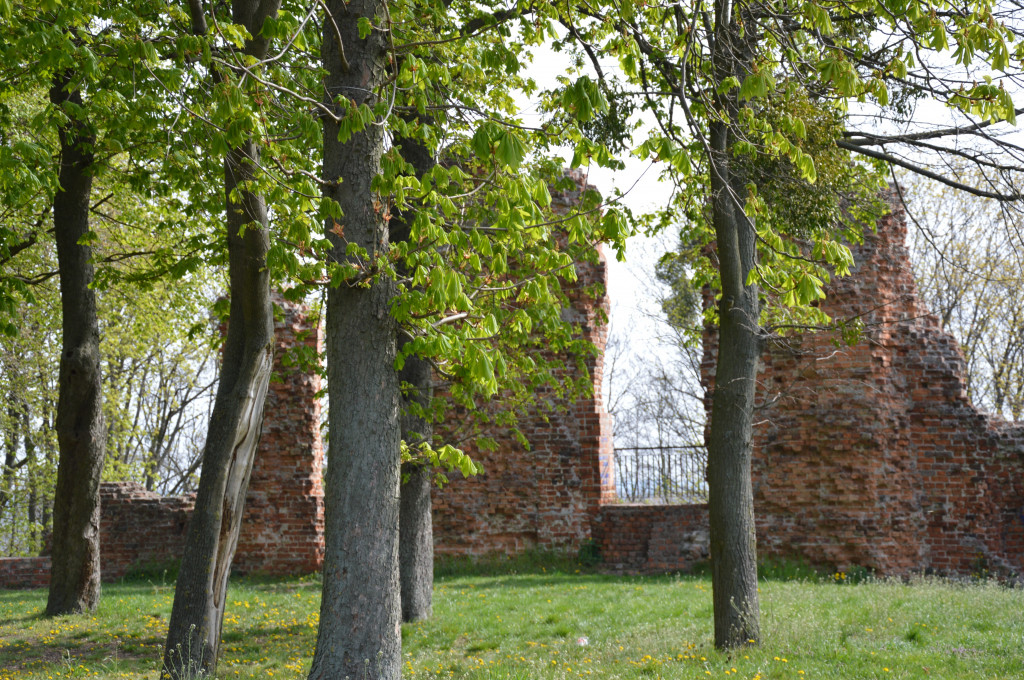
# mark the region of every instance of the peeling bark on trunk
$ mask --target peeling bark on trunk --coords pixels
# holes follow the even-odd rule
[[[720,334],[708,446],[709,515],[715,646],[727,649],[759,641],[759,602],[757,590],[756,543],[751,479],[752,429],[757,366],[761,350],[759,338],[759,294],[757,286],[745,284],[756,258],[754,224],[744,212],[745,184],[732,168],[732,127],[736,124],[739,104],[734,89],[721,104],[731,117],[729,122],[713,122],[710,129],[712,210],[723,295],[719,304]],[[719,82],[732,75],[745,76],[750,35],[744,35],[730,0],[717,0],[714,65]]]
[[[342,284],[328,292],[326,335],[330,433],[325,495],[325,555],[319,631],[310,676],[311,680],[364,679],[398,680],[401,672],[400,595],[398,574],[399,470],[399,382],[394,366],[397,327],[389,311],[395,291],[394,282],[375,275],[363,284]],[[340,182],[326,187],[327,195],[339,203],[343,214],[336,226],[332,219],[325,225],[337,261],[351,260],[345,253],[345,244],[357,244],[369,253],[367,267],[388,248],[388,229],[370,182],[380,172],[384,130],[372,123],[342,142],[338,138],[338,125],[327,119],[324,131],[324,178]],[[338,27],[347,63],[343,61],[333,22],[325,21],[322,50],[329,107],[343,114],[353,105],[375,104],[377,90],[386,77],[385,33],[375,27],[365,39],[359,37],[358,20],[365,17],[376,27],[385,25],[383,3],[379,0],[328,0],[327,7]]]
[[[191,518],[176,588],[162,666],[162,677],[192,677],[200,673],[215,674],[225,608],[227,585],[241,525],[246,493],[262,426],[264,405],[273,366],[274,326],[267,259],[270,242],[267,210],[263,196],[248,189],[245,183],[254,179],[260,149],[252,138],[229,153],[225,160],[225,193],[228,240],[230,311],[219,382],[208,430],[194,512]],[[266,17],[276,15],[281,0],[234,0],[233,21],[246,27],[254,38],[246,42],[245,53],[260,59],[266,55],[269,43],[258,35]],[[205,16],[193,13],[193,31],[205,33]]]
[[[94,134],[78,112],[59,128],[60,151],[59,192],[54,196],[53,208],[62,308],[62,350],[59,373],[59,396],[56,420],[59,455],[54,505],[51,579],[46,611],[49,616],[95,610],[100,596],[99,528],[100,516],[99,484],[103,466],[106,431],[103,420],[98,321],[94,292],[91,288],[93,272],[91,247],[80,242],[89,230],[89,203],[92,183]],[[69,89],[72,77],[69,72],[55,77],[49,96],[54,107],[63,108],[67,102],[82,107],[81,92]]]
[[[247,488],[262,425],[264,404],[273,365],[273,315],[266,259],[269,243],[266,209],[262,197],[242,190],[242,204],[228,200],[228,235],[231,305],[219,385],[209,426],[195,508],[190,523],[177,583],[164,658],[165,675],[189,669],[214,673],[219,649],[228,578],[239,533]],[[256,159],[257,148],[251,143],[246,148],[233,151],[226,160],[225,189],[227,197],[252,173],[250,158]]]

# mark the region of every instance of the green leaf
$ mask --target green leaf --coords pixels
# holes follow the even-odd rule
[[[471,145],[474,152],[480,159],[486,160],[490,158],[491,152],[491,128],[489,123],[483,123],[476,131],[471,139]]]
[[[764,98],[775,88],[775,80],[767,70],[752,73],[745,78],[740,88],[740,97],[745,99]]]
[[[524,159],[526,154],[526,146],[512,130],[502,130],[496,138],[497,145],[495,150],[495,154],[498,160],[505,165],[514,170],[518,168]]]
[[[360,17],[357,21],[360,39],[365,39],[369,36],[373,29],[370,19],[366,17]]]
[[[730,76],[723,79],[716,89],[718,94],[725,94],[732,89],[740,86],[740,80],[735,76]]]

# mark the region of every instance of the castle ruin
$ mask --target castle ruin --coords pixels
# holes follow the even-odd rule
[[[753,469],[759,555],[843,569],[859,565],[885,575],[927,571],[943,574],[1024,573],[1024,424],[1003,422],[978,412],[966,398],[963,358],[955,342],[919,302],[904,242],[907,224],[899,206],[853,251],[857,267],[850,277],[835,280],[821,306],[834,319],[861,317],[866,329],[861,342],[848,347],[827,333],[790,337],[769,344],[763,356]],[[484,477],[453,480],[449,488],[434,493],[435,544],[437,553],[480,555],[541,549],[573,553],[590,540],[599,547],[607,570],[631,573],[684,570],[707,557],[707,508],[703,505],[625,505],[615,500],[610,420],[601,402],[602,353],[607,331],[601,321],[608,299],[589,296],[571,291],[569,313],[599,352],[585,361],[594,393],[556,411],[528,413],[519,425],[531,443],[528,449],[499,432],[497,452],[470,451],[486,467]],[[246,573],[291,574],[317,572],[323,557],[323,493],[320,480],[319,377],[282,364],[286,349],[300,342],[319,348],[320,328],[307,322],[303,308],[283,304],[284,316],[277,327],[278,360],[265,413],[264,432],[252,477],[235,567]],[[102,486],[103,576],[109,581],[140,565],[159,564],[179,556],[191,507],[189,498],[161,498],[129,483]],[[49,557],[0,559],[0,588],[44,586],[48,581]],[[579,268],[582,284],[604,283],[604,260]],[[702,368],[707,386],[713,384],[714,341],[709,335]]]

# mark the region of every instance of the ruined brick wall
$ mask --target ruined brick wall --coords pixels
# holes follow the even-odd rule
[[[100,485],[101,520],[100,525],[101,560],[101,576],[104,581],[114,581],[137,569],[158,569],[174,567],[179,560],[184,546],[188,523],[194,507],[194,495],[167,497],[149,491],[136,482],[105,482]],[[51,561],[49,556],[24,558],[0,558],[0,589],[48,587]]]
[[[601,508],[594,526],[594,539],[600,548],[603,570],[619,573],[653,573],[688,570],[697,563],[709,559],[709,533],[707,505],[626,505],[608,504]]]
[[[574,551],[591,536],[592,520],[597,516],[602,499],[614,498],[614,488],[611,420],[602,403],[603,352],[607,338],[607,294],[595,299],[580,291],[596,283],[605,286],[607,273],[603,253],[597,264],[577,263],[578,283],[568,289],[572,307],[564,310],[565,317],[579,325],[583,337],[593,343],[598,353],[585,359],[593,395],[576,400],[563,411],[531,409],[518,423],[530,446],[528,451],[507,431],[488,432],[498,443],[497,451],[482,452],[470,442],[462,448],[483,466],[486,474],[465,480],[456,472],[449,487],[433,493],[433,511],[435,551],[442,554],[481,555],[491,553],[517,554],[530,549]],[[567,379],[579,379],[573,357],[563,359]],[[554,201],[567,208],[578,198],[570,193],[554,195]],[[554,398],[550,390],[541,390],[537,395],[540,405]]]
[[[47,587],[49,583],[51,565],[50,556],[32,557],[0,558],[0,590],[7,589],[30,589]]]
[[[907,227],[900,207],[855,249],[855,275],[835,282],[823,307],[835,319],[861,317],[868,326],[861,343],[848,348],[826,334],[787,338],[766,348],[758,393],[762,404],[755,433],[754,488],[760,557],[803,558],[813,564],[845,569],[858,564],[889,575],[929,569],[942,573],[1024,572],[1024,424],[1002,423],[976,411],[966,398],[963,361],[955,342],[919,302],[904,243]],[[567,312],[600,352],[586,361],[594,396],[576,401],[564,413],[532,413],[520,424],[532,445],[528,452],[509,435],[498,437],[499,451],[485,454],[466,447],[487,469],[483,477],[453,480],[451,487],[434,494],[436,551],[451,554],[517,553],[532,548],[574,551],[589,537],[600,545],[607,567],[614,571],[641,572],[683,570],[706,557],[707,506],[645,506],[601,505],[614,498],[611,422],[601,403],[602,354],[608,329],[600,320],[609,303],[576,293]],[[296,342],[318,347],[319,334],[304,335],[303,310],[287,308],[278,330],[278,380],[271,384],[261,445],[253,475],[236,565],[249,572],[300,573],[318,570],[323,554],[323,506],[317,377],[280,364],[284,347]],[[133,566],[160,565],[180,554],[189,499],[162,499],[130,485],[103,485],[103,577],[117,578]],[[0,587],[43,586],[48,579],[48,558],[0,559]],[[579,266],[581,286],[606,280],[603,258],[598,266]],[[713,339],[709,338],[704,365],[705,382],[713,383]]]
[[[324,512],[322,479],[323,451],[320,431],[321,411],[318,396],[321,386],[320,374],[296,363],[295,348],[306,348],[306,357],[318,357],[322,348],[322,327],[304,306],[288,303],[277,297],[276,303],[282,314],[275,322],[275,368],[265,401],[263,428],[246,498],[245,512],[233,566],[236,572],[281,575],[314,573],[320,570],[324,552]]]
[[[837,280],[822,307],[835,319],[860,317],[868,328],[857,346],[837,345],[829,334],[809,335],[772,343],[764,354],[758,401],[769,405],[757,414],[753,477],[760,556],[802,558],[812,563],[846,568],[856,564],[892,574],[927,569],[943,573],[969,573],[982,567],[1009,572],[1024,572],[1022,475],[1024,471],[1024,426],[1001,423],[977,411],[966,398],[963,359],[955,340],[940,329],[937,318],[920,305],[905,246],[906,224],[901,205],[853,250],[857,268],[852,277]],[[714,380],[711,352],[705,356],[705,378]]]
[[[117,580],[133,569],[142,568],[161,568],[173,566],[180,559],[184,546],[188,523],[194,507],[194,495],[164,497],[134,482],[108,482],[100,485],[101,519],[100,531],[101,553],[101,577],[107,581]]]

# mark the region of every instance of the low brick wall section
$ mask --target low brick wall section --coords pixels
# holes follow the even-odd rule
[[[31,589],[48,587],[51,565],[50,557],[28,557],[26,558],[0,558],[0,590],[9,589]]]
[[[653,573],[689,570],[698,562],[708,559],[709,533],[707,505],[612,505],[603,505],[595,520],[592,533],[601,553],[603,569],[617,573]]]
[[[117,580],[134,568],[154,568],[169,567],[179,561],[184,547],[188,524],[194,505],[194,496],[164,497],[146,490],[136,482],[115,482],[101,484],[101,574],[104,581]]]

